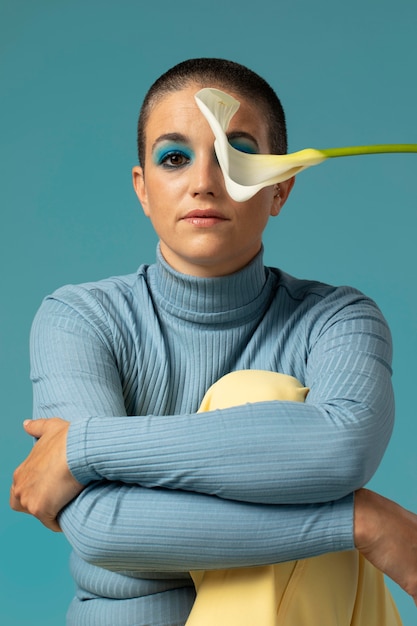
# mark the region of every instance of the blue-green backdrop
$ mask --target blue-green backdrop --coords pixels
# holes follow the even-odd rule
[[[31,391],[28,375],[28,336],[31,320],[43,296],[62,284],[96,279],[133,270],[142,262],[153,262],[156,239],[134,196],[129,173],[136,161],[135,140],[136,117],[145,90],[160,73],[182,59],[198,56],[221,56],[242,62],[264,75],[280,94],[287,111],[291,149],[391,142],[417,142],[416,121],[417,4],[412,0],[352,0],[343,3],[332,0],[257,0],[196,0],[145,2],[138,0],[0,0],[0,140],[1,366],[0,620],[8,626],[57,626],[64,623],[66,607],[74,590],[67,566],[68,549],[64,537],[47,531],[34,519],[8,510],[8,492],[12,471],[32,446],[20,423],[31,414]],[[265,237],[266,261],[297,275],[356,286],[377,300],[391,326],[395,345],[394,378],[397,401],[397,420],[392,442],[371,486],[417,512],[417,473],[415,387],[417,343],[416,250],[416,197],[417,155],[395,155],[333,160],[299,175],[292,197],[279,218],[270,223]],[[403,591],[391,585],[406,626],[416,624],[417,609]]]

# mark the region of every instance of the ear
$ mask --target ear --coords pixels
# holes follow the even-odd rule
[[[279,183],[279,193],[274,194],[273,201],[271,207],[271,216],[278,216],[281,210],[288,198],[293,187],[295,183],[295,177],[291,177],[291,178],[283,182]]]
[[[141,205],[146,216],[149,217],[148,201],[145,182],[144,179],[144,173],[143,168],[139,166],[135,166],[132,170],[132,180],[134,189],[137,196]]]

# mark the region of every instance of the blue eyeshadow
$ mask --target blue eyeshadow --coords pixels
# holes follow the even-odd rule
[[[165,143],[160,146],[156,147],[152,155],[154,163],[159,164],[163,162],[165,158],[171,154],[183,154],[187,158],[191,159],[193,156],[193,151],[187,147],[182,144],[178,143]]]

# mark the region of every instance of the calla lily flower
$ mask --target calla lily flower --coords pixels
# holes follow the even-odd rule
[[[242,202],[250,198],[264,187],[287,180],[310,166],[317,165],[329,158],[367,154],[401,152],[417,152],[417,144],[390,144],[322,149],[321,150],[310,148],[284,155],[257,154],[250,154],[236,149],[229,143],[226,133],[230,121],[240,106],[240,102],[228,94],[213,88],[205,88],[194,94],[197,104],[210,125],[215,137],[214,145],[217,158],[223,174],[227,191],[232,198],[236,201]]]

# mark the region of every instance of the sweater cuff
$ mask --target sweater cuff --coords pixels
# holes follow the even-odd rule
[[[332,548],[329,544],[328,552],[337,552],[355,549],[354,534],[354,494],[352,493],[337,501],[333,509],[333,516],[331,534],[332,540],[331,538]]]
[[[91,482],[101,480],[101,477],[93,468],[89,467],[86,450],[87,434],[90,418],[71,423],[67,435],[67,443],[66,450],[68,467],[71,473],[78,482],[84,486]]]

